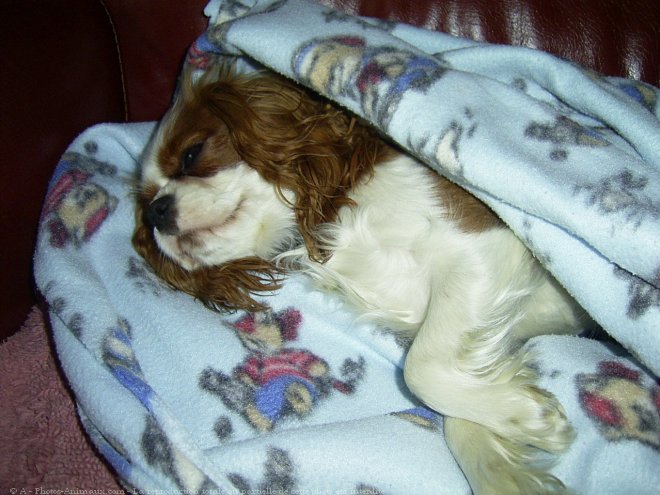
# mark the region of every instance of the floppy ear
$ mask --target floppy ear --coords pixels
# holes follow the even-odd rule
[[[282,286],[282,272],[270,262],[254,257],[242,259],[216,266],[189,271],[184,269],[160,251],[153,236],[153,231],[144,224],[141,202],[137,201],[137,224],[132,241],[136,250],[148,263],[159,277],[175,289],[185,292],[200,300],[205,306],[218,311],[230,311],[243,310],[252,312],[265,310],[267,306],[255,300],[253,296],[258,293],[276,290]]]
[[[388,148],[376,133],[343,111],[330,104],[322,98],[283,78],[268,75],[231,76],[201,88],[202,98],[208,101],[208,108],[227,125],[233,145],[243,160],[259,171],[264,178],[275,184],[282,196],[285,190],[295,193],[294,207],[299,227],[311,257],[321,262],[325,257],[315,240],[314,233],[319,224],[335,220],[339,207],[351,203],[347,193],[361,181],[372,174],[374,165]]]
[[[352,118],[328,105],[323,108],[316,108],[321,112],[312,116],[313,123],[304,140],[299,142],[294,154],[295,158],[283,164],[281,178],[281,186],[293,189],[296,194],[295,212],[299,227],[311,257],[317,261],[325,261],[328,257],[317,244],[315,232],[320,224],[335,221],[339,210],[342,206],[354,204],[348,196],[349,192],[361,182],[371,177],[373,173],[373,169],[383,150],[383,143],[368,129]]]
[[[282,287],[283,278],[282,273],[271,263],[256,257],[250,257],[237,260],[220,265],[197,270],[190,273],[191,289],[188,293],[194,296],[210,308],[221,311],[231,311],[242,310],[250,312],[262,311],[266,310],[268,306],[255,300],[253,296],[259,293],[274,291]]]

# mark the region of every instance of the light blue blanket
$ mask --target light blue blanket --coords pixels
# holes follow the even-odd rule
[[[215,57],[244,56],[246,70],[260,63],[301,82],[370,120],[410,152],[486,201],[517,233],[606,330],[638,359],[630,358],[622,349],[575,337],[534,338],[543,385],[559,397],[578,433],[577,441],[553,471],[577,492],[586,494],[659,493],[660,482],[660,389],[655,378],[660,372],[660,138],[658,90],[634,81],[605,79],[543,53],[526,49],[483,44],[406,26],[355,18],[300,0],[242,2],[213,0],[207,7],[210,28],[190,49],[188,62],[201,69]],[[293,275],[281,291],[265,298],[272,310],[258,314],[219,315],[161,283],[132,249],[130,239],[134,227],[133,178],[153,123],[133,125],[101,125],[84,132],[70,147],[55,171],[44,207],[35,259],[36,282],[50,305],[52,324],[59,357],[78,400],[80,415],[92,439],[127,484],[148,493],[387,494],[462,494],[470,491],[442,438],[442,418],[423,408],[405,391],[400,372],[406,346],[381,330],[359,322],[335,300],[310,289],[304,277]]]

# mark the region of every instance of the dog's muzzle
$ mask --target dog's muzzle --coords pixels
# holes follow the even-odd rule
[[[168,194],[153,200],[149,205],[146,212],[146,219],[147,223],[157,229],[160,233],[168,235],[173,235],[177,234],[179,230],[176,223],[176,219],[177,215],[174,195]]]

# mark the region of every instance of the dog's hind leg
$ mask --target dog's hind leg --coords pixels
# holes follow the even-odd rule
[[[516,326],[528,316],[523,310],[537,284],[522,284],[530,290],[504,286],[479,287],[484,277],[472,267],[455,267],[450,271],[443,271],[444,277],[432,290],[432,297],[426,317],[413,342],[406,359],[403,375],[410,390],[429,407],[450,418],[447,426],[448,440],[476,495],[497,493],[530,495],[545,493],[560,493],[563,485],[545,469],[541,461],[566,450],[572,442],[573,433],[561,406],[553,395],[537,387],[537,377],[531,366],[531,355],[524,349],[517,349]]]
[[[560,404],[551,394],[537,387],[534,373],[520,356],[511,361],[515,364],[495,377],[473,375],[457,368],[451,362],[443,362],[442,358],[428,361],[420,357],[414,341],[405,366],[406,382],[413,393],[427,405],[446,416],[445,430],[448,445],[465,474],[475,495],[532,495],[564,493],[562,483],[548,472],[553,455],[564,452],[572,443],[573,433]]]

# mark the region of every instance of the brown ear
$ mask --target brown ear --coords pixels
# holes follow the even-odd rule
[[[256,301],[253,296],[259,293],[276,290],[281,287],[283,274],[272,263],[256,258],[245,258],[221,265],[190,271],[185,270],[161,252],[158,248],[151,230],[143,223],[141,207],[138,203],[137,225],[132,241],[136,250],[154,270],[156,274],[173,288],[187,293],[198,299],[209,308],[219,311],[231,311],[242,310],[254,312],[264,310],[267,306]]]
[[[283,280],[283,274],[271,263],[254,257],[237,260],[220,265],[194,271],[189,273],[190,289],[186,291],[204,303],[207,307],[220,311],[231,311],[242,310],[252,312],[266,310],[268,306],[255,300],[254,295],[265,292],[270,292],[281,288]]]
[[[275,184],[280,191],[292,191],[296,194],[295,207],[299,227],[311,256],[320,261],[324,257],[315,240],[314,233],[319,224],[335,220],[339,207],[351,203],[346,194],[361,181],[372,174],[375,163],[381,159],[386,146],[378,136],[366,126],[322,98],[280,77],[268,75],[230,76],[213,84],[199,87],[200,97],[208,103],[207,107],[228,126],[233,145],[240,156],[265,178]]]
[[[361,182],[371,177],[376,163],[382,159],[386,146],[372,131],[351,118],[328,105],[323,114],[315,116],[316,123],[310,131],[307,142],[301,143],[297,159],[286,165],[294,171],[287,185],[296,192],[295,209],[299,227],[311,257],[318,261],[325,261],[326,255],[319,247],[315,239],[315,232],[318,226],[324,223],[334,221],[341,207],[354,204],[348,196],[349,192]]]

